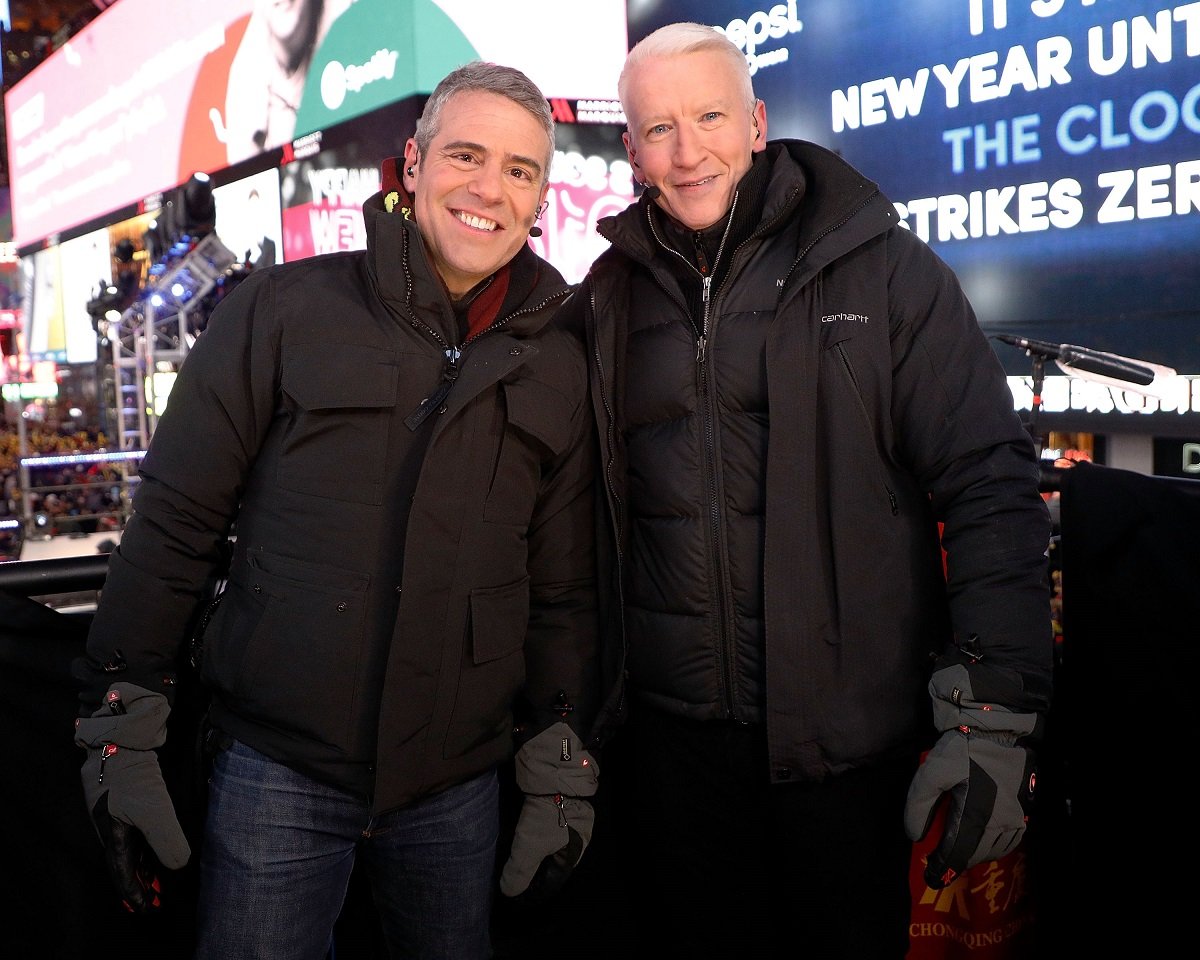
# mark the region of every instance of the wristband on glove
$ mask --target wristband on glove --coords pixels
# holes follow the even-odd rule
[[[504,896],[538,900],[557,892],[580,860],[591,838],[595,813],[586,798],[595,794],[598,780],[598,764],[565,722],[557,722],[524,744],[516,755],[516,783],[525,796],[518,820],[510,854],[501,874],[500,889]]]
[[[975,864],[1003,857],[1019,845],[1032,809],[1036,782],[1035,747],[1041,736],[1043,721],[1037,710],[1045,701],[1027,692],[1020,676],[1011,670],[982,664],[981,657],[956,652],[939,659],[929,684],[936,727],[944,731],[918,768],[908,792],[904,818],[907,835],[914,841],[922,839],[930,828],[943,795],[949,795],[943,835],[928,859],[923,876],[928,887],[939,890]]]
[[[168,794],[154,750],[165,742],[169,705],[165,697],[124,681],[110,686],[103,706],[89,717],[77,719],[75,743],[88,751],[80,774],[86,804],[104,848],[110,875],[128,910],[139,913],[159,905],[159,880],[151,849],[162,867],[180,869],[188,860],[191,852]]]

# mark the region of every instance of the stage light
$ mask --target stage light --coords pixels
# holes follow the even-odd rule
[[[183,185],[182,192],[183,220],[182,224],[183,232],[194,237],[202,236],[215,229],[216,209],[211,180],[205,173],[196,173]]]

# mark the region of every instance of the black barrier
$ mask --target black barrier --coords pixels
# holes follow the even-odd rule
[[[1194,823],[1195,694],[1200,666],[1200,480],[1145,475],[1082,463],[1061,475],[1062,569],[1064,651],[1053,714],[1071,805],[1071,831],[1064,858],[1059,909],[1072,954],[1084,956],[1118,942],[1136,943],[1139,956],[1167,955],[1194,929],[1196,884],[1191,878],[1200,846]]]
[[[197,856],[184,870],[164,875],[163,907],[151,915],[133,916],[122,907],[108,880],[102,849],[86,811],[79,775],[83,754],[73,743],[73,724],[78,712],[77,689],[71,675],[71,662],[83,653],[93,611],[76,606],[66,613],[51,606],[56,598],[102,589],[109,556],[90,556],[0,563],[0,696],[3,700],[0,814],[5,867],[1,872],[0,956],[66,960],[95,956],[183,960],[193,953],[198,879]],[[611,957],[605,937],[624,925],[624,909],[615,912],[604,841],[598,838],[573,882],[554,907],[522,908],[498,902],[494,925],[495,960],[520,960],[540,956]],[[206,702],[197,677],[182,663],[166,746],[159,751],[163,775],[194,852],[201,848],[206,764],[198,744]],[[330,960],[382,960],[386,956],[364,871],[355,865]],[[519,805],[510,763],[501,768],[505,854]],[[609,916],[598,931],[589,923],[584,941],[579,943],[581,917],[596,913]],[[597,822],[604,822],[602,803]]]
[[[190,867],[165,879],[164,907],[152,916],[136,917],[125,911],[109,882],[100,844],[86,810],[78,773],[84,754],[73,744],[73,724],[78,712],[78,693],[71,675],[71,662],[83,652],[92,613],[88,609],[57,610],[44,601],[102,588],[108,559],[106,555],[0,563],[0,695],[3,699],[4,786],[0,790],[0,812],[6,868],[0,872],[0,902],[4,902],[3,955],[14,957],[75,958],[112,952],[127,957],[189,957],[194,932],[195,870]],[[191,731],[198,730],[203,704],[197,684],[181,684],[169,728],[172,734],[160,756],[165,778],[188,834],[195,836],[199,828],[198,779]]]

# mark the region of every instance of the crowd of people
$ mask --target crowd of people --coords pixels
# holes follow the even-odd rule
[[[0,499],[0,521],[9,521],[0,526],[0,559],[18,559],[25,535],[49,537],[88,534],[107,530],[116,531],[123,525],[128,496],[121,467],[112,463],[59,463],[30,467],[27,486],[22,481],[21,459],[72,456],[106,450],[108,441],[103,432],[89,429],[55,429],[48,426],[34,426],[28,431],[23,450],[18,432],[7,429],[0,432],[0,483],[3,493]],[[31,517],[34,529],[26,529]]]

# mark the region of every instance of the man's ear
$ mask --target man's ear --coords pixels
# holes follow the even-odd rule
[[[759,152],[765,149],[767,141],[767,119],[765,102],[761,99],[756,99],[752,115],[754,126],[754,141],[752,147],[752,152]]]
[[[622,133],[622,141],[632,168],[636,171],[640,171],[640,167],[635,158],[636,152],[631,144],[630,134],[626,131]],[[642,183],[643,181],[639,178],[635,172],[634,177],[635,181]]]
[[[404,155],[403,181],[405,188],[411,192],[415,179],[415,169],[419,162],[419,153],[416,142],[414,138],[409,138],[405,144]],[[413,173],[409,172],[412,169]]]

